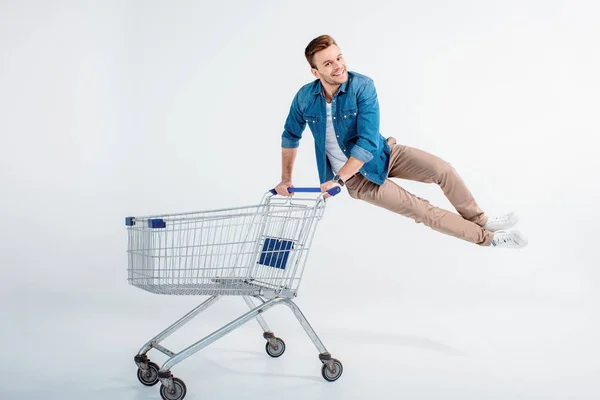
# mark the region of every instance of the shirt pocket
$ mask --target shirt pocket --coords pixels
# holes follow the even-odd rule
[[[305,122],[315,137],[319,134],[319,127],[320,119],[318,115],[315,115],[303,114],[303,117]]]
[[[357,119],[358,109],[357,107],[350,107],[343,110],[340,116],[340,119],[345,128],[349,130],[356,130],[356,123]]]

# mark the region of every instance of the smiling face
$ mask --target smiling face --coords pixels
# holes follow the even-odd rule
[[[342,55],[338,46],[334,44],[314,54],[313,63],[314,67],[311,68],[311,71],[316,78],[320,79],[322,84],[327,88],[337,90],[341,84],[345,83],[348,79],[348,75],[347,71],[346,62]]]

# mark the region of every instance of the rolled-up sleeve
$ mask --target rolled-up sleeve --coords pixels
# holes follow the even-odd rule
[[[299,147],[299,143],[306,125],[306,123],[302,116],[298,101],[298,94],[296,94],[290,107],[289,113],[284,126],[284,130],[282,134],[281,144],[282,148],[295,148]]]
[[[374,156],[373,154],[378,150],[379,142],[379,126],[380,116],[378,100],[374,82],[369,79],[365,83],[358,94],[357,103],[358,107],[357,128],[358,139],[351,151],[352,156],[366,163],[372,160]]]

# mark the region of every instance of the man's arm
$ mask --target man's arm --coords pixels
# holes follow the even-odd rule
[[[293,168],[295,161],[297,153],[297,148],[282,148],[282,169],[281,182],[277,185],[275,189],[279,195],[285,196],[289,196],[288,188],[293,187],[292,180],[292,176]]]
[[[281,148],[295,148],[299,147],[299,143],[306,125],[306,122],[303,117],[300,108],[298,99],[298,95],[297,93],[291,104],[288,116],[285,123],[281,139]]]
[[[368,80],[358,93],[357,105],[358,105],[357,129],[358,139],[351,151],[351,155],[364,163],[371,161],[379,147],[380,139],[379,127],[380,121],[379,105],[375,86],[373,80]]]
[[[282,172],[281,181],[292,181],[292,174],[295,161],[297,153],[297,148],[282,148]]]
[[[338,173],[344,182],[357,173],[364,164],[364,161],[362,161],[357,158],[351,156],[348,160],[344,165],[339,171]]]
[[[284,131],[281,138],[282,154],[282,169],[281,182],[277,185],[275,189],[279,195],[285,196],[289,196],[288,188],[293,187],[292,180],[292,174],[300,139],[305,128],[306,122],[303,118],[300,110],[297,93],[292,102],[288,116],[285,123]]]
[[[357,173],[364,164],[364,162],[352,156],[351,156],[341,169],[339,170],[338,174],[344,182]],[[334,182],[331,180],[320,185],[321,190],[323,193],[332,188],[336,186],[340,186],[339,184]],[[330,197],[329,194],[325,193],[324,196],[326,198]]]

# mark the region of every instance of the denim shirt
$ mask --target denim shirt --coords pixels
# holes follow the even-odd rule
[[[379,133],[379,107],[376,90],[373,81],[368,77],[348,70],[348,80],[340,86],[331,103],[333,126],[340,148],[348,158],[352,156],[364,162],[359,172],[368,180],[379,185],[383,184],[388,174],[390,149],[385,138]],[[282,148],[297,148],[304,129],[308,125],[314,137],[316,158],[320,184],[333,179],[333,173],[326,152],[326,101],[321,83],[318,79],[301,87],[293,99],[282,136]]]

